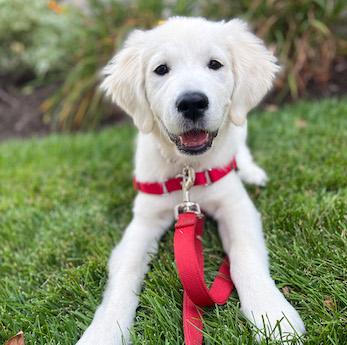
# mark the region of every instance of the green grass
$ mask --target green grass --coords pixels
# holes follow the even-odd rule
[[[87,327],[100,300],[106,281],[108,255],[114,244],[120,240],[123,231],[131,218],[131,206],[135,193],[132,188],[133,141],[136,131],[131,127],[125,126],[94,133],[60,136],[54,135],[44,139],[19,140],[0,143],[0,345],[22,329],[25,334],[26,344],[73,344]],[[301,102],[273,113],[257,111],[251,117],[249,123],[249,142],[257,162],[266,169],[270,179],[265,189],[247,187],[263,217],[264,230],[269,250],[272,275],[278,287],[288,292],[287,298],[298,309],[308,329],[303,344],[347,344],[346,283],[347,279],[346,242],[347,101],[326,100],[321,102]],[[152,260],[151,268],[145,280],[132,337],[134,344],[182,344],[182,291],[173,260],[173,227],[159,244],[159,252]],[[238,295],[235,290],[227,304],[216,308],[206,308],[204,316],[205,344],[255,344],[249,326],[240,313]],[[223,257],[214,222],[210,219],[205,226],[206,273],[210,281]]]

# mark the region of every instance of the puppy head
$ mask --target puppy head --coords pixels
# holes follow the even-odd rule
[[[120,106],[134,118],[134,122],[142,132],[147,133],[151,131],[155,122],[163,135],[172,142],[181,154],[202,154],[208,150],[222,127],[227,125],[229,118],[237,125],[242,125],[246,118],[247,112],[259,102],[271,86],[277,67],[275,63],[276,59],[266,49],[260,40],[248,31],[246,26],[241,20],[233,20],[227,23],[221,22],[214,23],[201,18],[189,18],[175,17],[154,29],[145,32],[136,30],[127,40],[125,46],[110,62],[104,69],[105,79],[101,86],[113,99]]]

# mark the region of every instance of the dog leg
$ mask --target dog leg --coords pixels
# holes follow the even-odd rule
[[[141,290],[142,281],[147,270],[151,254],[157,252],[157,242],[172,221],[172,216],[166,212],[155,212],[155,205],[147,201],[147,207],[144,207],[146,203],[143,197],[142,206],[138,207],[139,202],[135,203],[135,210],[133,219],[127,228],[121,241],[115,248],[112,253],[109,262],[109,278],[102,302],[95,314],[93,321],[77,344],[80,345],[94,345],[98,344],[107,345],[117,345],[126,344],[130,339],[129,330],[132,325],[135,315],[138,302],[138,295]],[[144,195],[142,195],[138,195],[137,200]],[[136,209],[141,210],[141,212],[136,212]],[[148,205],[152,205],[149,210]]]
[[[246,317],[253,325],[258,340],[268,337],[275,339],[294,339],[296,335],[301,336],[305,331],[304,324],[296,310],[290,305],[278,289],[270,276],[268,264],[267,251],[263,236],[260,216],[238,178],[234,174],[233,193],[228,194],[216,213],[220,234],[224,249],[230,258],[230,272],[241,302],[241,310]]]
[[[232,126],[232,133],[235,143],[236,148],[237,146],[236,160],[238,168],[238,175],[243,181],[247,183],[261,186],[265,186],[268,178],[264,170],[259,167],[254,161],[251,153],[246,143],[247,139],[247,135],[248,127],[247,121],[241,126]]]
[[[261,186],[265,186],[268,179],[267,175],[264,170],[257,165],[254,161],[250,151],[245,142],[241,146],[240,144],[238,151],[236,155],[236,160],[238,168],[238,174],[243,181],[247,183],[256,185]]]

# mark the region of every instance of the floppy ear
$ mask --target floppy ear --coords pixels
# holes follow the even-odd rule
[[[248,112],[259,103],[271,87],[276,73],[280,68],[276,64],[277,60],[272,54],[264,45],[262,41],[249,31],[246,23],[238,19],[234,19],[225,24],[226,33],[228,48],[231,54],[232,65],[235,83],[231,101],[231,105],[229,115],[232,122],[237,125],[242,125],[245,121]]]
[[[126,41],[124,47],[106,66],[101,73],[106,77],[100,87],[105,91],[107,95],[111,96],[113,101],[117,103],[122,108],[133,118],[135,124],[142,132],[147,133],[151,131],[153,126],[153,116],[145,92],[144,69],[142,55],[143,47],[145,43],[145,32],[139,30],[135,30]]]

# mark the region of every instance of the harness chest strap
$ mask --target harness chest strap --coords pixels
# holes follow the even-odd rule
[[[135,178],[133,179],[134,185],[135,190],[140,191],[144,193],[160,195],[170,193],[182,189],[181,183],[182,181],[182,177],[177,177],[165,181],[161,183],[159,182],[148,183],[144,182],[140,182]],[[221,168],[217,168],[203,171],[195,173],[195,181],[194,185],[208,185],[217,181],[222,178],[226,175],[233,170],[237,170],[236,161],[234,157],[231,162],[226,166]]]

